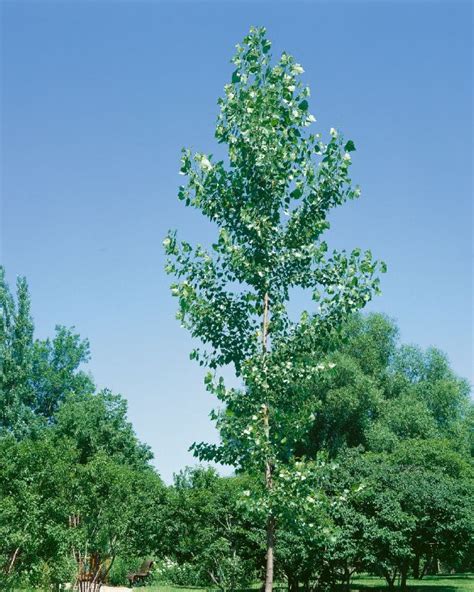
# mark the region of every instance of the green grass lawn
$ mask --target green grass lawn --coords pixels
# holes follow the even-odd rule
[[[474,592],[474,574],[455,574],[457,575],[427,576],[421,580],[408,580],[408,587],[411,592],[415,592],[419,589],[420,592]],[[383,579],[371,576],[357,576],[352,579],[351,590],[354,591],[358,590],[370,592],[375,592],[375,590],[386,590],[388,587]],[[145,592],[195,592],[202,589],[154,585],[137,588],[137,591],[142,590]],[[277,586],[279,590],[284,590],[285,586]],[[250,591],[255,592],[255,590]]]
[[[408,579],[408,588],[413,591],[420,589],[420,592],[474,592],[474,578],[473,574],[457,574],[453,575],[431,576],[426,576],[421,580]],[[369,588],[373,589],[388,588],[384,579],[371,576],[355,576],[352,581],[351,588],[363,590]]]
[[[456,575],[426,576],[421,580],[408,579],[408,588],[410,592],[474,592],[474,574],[454,574]],[[351,592],[375,592],[380,591],[387,592],[388,588],[384,579],[373,576],[355,576],[352,581],[351,588]],[[205,588],[190,588],[166,585],[152,585],[150,586],[138,586],[133,589],[139,592],[202,592],[206,590]],[[276,584],[274,588],[280,592],[286,591],[286,586],[282,584]],[[241,592],[258,592],[260,586],[257,584],[252,588]],[[37,588],[36,590],[22,590],[17,592],[39,592]]]

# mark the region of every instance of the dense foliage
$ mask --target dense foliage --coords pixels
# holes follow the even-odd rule
[[[216,586],[222,590],[234,590],[262,578],[265,567],[266,534],[252,501],[262,482],[250,473],[222,479],[213,469],[198,467],[181,471],[172,486],[165,486],[150,464],[150,449],[138,441],[126,415],[125,399],[106,390],[97,393],[92,380],[80,367],[88,358],[88,344],[68,329],[60,328],[52,340],[34,340],[26,282],[19,279],[16,299],[10,292],[2,272],[1,363],[2,425],[0,439],[0,538],[1,588],[30,584],[47,586],[74,579],[77,568],[72,552],[95,551],[106,557],[112,583],[126,583],[126,573],[147,556],[156,559],[155,579],[165,582],[189,585]],[[473,515],[472,412],[468,384],[454,374],[442,352],[399,345],[396,324],[381,314],[353,316],[331,343],[325,358],[316,350],[315,360],[331,368],[331,372],[318,372],[291,387],[302,392],[311,425],[294,443],[295,459],[288,471],[288,485],[274,491],[286,520],[282,521],[276,541],[276,576],[292,590],[346,583],[354,573],[366,571],[384,576],[390,584],[443,569],[472,570],[474,519]],[[70,517],[78,517],[77,526],[70,528]],[[296,496],[293,491],[295,475],[299,479]]]
[[[433,348],[426,351],[399,344],[397,326],[385,315],[353,316],[331,347],[332,352],[321,363],[334,365],[332,373],[314,375],[313,380],[294,387],[307,389],[305,400],[313,417],[311,430],[296,446],[302,462],[296,461],[290,475],[300,474],[299,496],[293,496],[286,488],[279,501],[293,518],[282,523],[276,542],[276,576],[294,590],[303,585],[308,588],[347,584],[355,573],[368,572],[383,576],[392,587],[398,580],[404,586],[408,576],[418,578],[441,570],[472,570],[474,534],[474,476],[471,453],[472,411],[468,384],[453,373],[444,354]],[[251,577],[260,578],[264,565],[265,531],[253,518],[250,492],[258,486],[249,476],[221,479],[209,471],[194,470],[178,477],[172,492],[180,501],[172,514],[176,552],[168,554],[172,561],[163,571],[172,582],[207,585],[212,584],[208,559],[217,556],[215,542],[234,562],[228,574],[235,574],[235,564],[242,565],[241,586]],[[301,504],[301,493],[304,485],[305,503]]]
[[[93,553],[108,560],[106,570],[117,556],[136,558],[162,549],[161,518],[167,490],[149,463],[152,457],[148,447],[139,442],[126,416],[127,405],[123,398],[106,390],[97,393],[92,378],[80,368],[89,358],[89,344],[69,329],[59,326],[52,341],[34,339],[28,290],[25,279],[18,279],[16,299],[12,295],[5,279],[4,270],[0,268],[0,410],[0,585],[3,589],[14,584],[56,584],[73,579],[77,570],[77,556]]]

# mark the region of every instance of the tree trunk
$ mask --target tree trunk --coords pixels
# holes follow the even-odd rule
[[[20,549],[21,548],[17,547],[14,552],[11,558],[7,572],[7,574],[10,574],[12,571],[15,565]]]
[[[273,588],[274,568],[274,554],[275,532],[275,522],[273,516],[269,516],[267,520],[267,542],[266,565],[265,592],[272,592]]]
[[[402,566],[401,569],[401,573],[400,586],[401,590],[406,590],[407,585],[408,569],[409,566],[408,561],[405,561]]]
[[[346,589],[350,589],[350,585],[351,579],[353,572],[353,571],[347,564],[344,566],[343,579],[343,584]]]
[[[265,592],[272,592],[273,588],[274,570],[274,558],[275,536],[275,520],[272,514],[270,513],[267,518],[266,533],[266,561],[265,584]],[[267,459],[265,470],[265,478],[267,491],[271,491],[273,485],[272,480],[272,464]],[[265,428],[267,432],[267,437],[269,436],[268,415],[268,409],[267,407],[265,417]]]
[[[275,529],[275,521],[270,509],[270,513],[267,518],[266,532],[267,536],[266,545],[266,562],[265,585],[265,592],[273,592],[274,566]],[[265,292],[263,306],[262,333],[262,352],[264,356],[268,351],[268,337],[269,315],[269,295]],[[273,485],[272,478],[272,471],[273,469],[271,460],[267,458],[265,465],[265,482],[267,491],[271,491]],[[263,419],[265,435],[268,443],[270,439],[270,433],[269,410],[268,404],[265,404]]]
[[[421,579],[420,574],[420,554],[416,553],[413,563],[413,575],[414,579]]]
[[[112,556],[112,558],[110,561],[108,566],[105,571],[103,575],[103,582],[106,583],[108,582],[108,577],[114,563],[116,557],[115,552]]]
[[[420,575],[420,580],[427,574],[432,560],[432,556],[430,555],[429,555],[426,560]]]
[[[385,570],[384,572],[384,576],[387,582],[389,588],[393,590],[395,582],[397,575],[397,570],[395,570],[392,575],[389,570]]]

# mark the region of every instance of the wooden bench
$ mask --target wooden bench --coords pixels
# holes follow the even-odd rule
[[[154,562],[151,560],[145,560],[142,564],[138,572],[132,572],[127,575],[127,579],[128,579],[131,586],[135,583],[139,581],[143,580],[149,576]]]

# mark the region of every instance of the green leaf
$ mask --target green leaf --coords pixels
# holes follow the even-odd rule
[[[297,199],[301,197],[303,193],[302,189],[298,187],[291,192],[290,195],[293,199]]]
[[[356,151],[356,148],[354,142],[351,140],[350,140],[345,144],[344,149],[347,152],[351,152]]]

